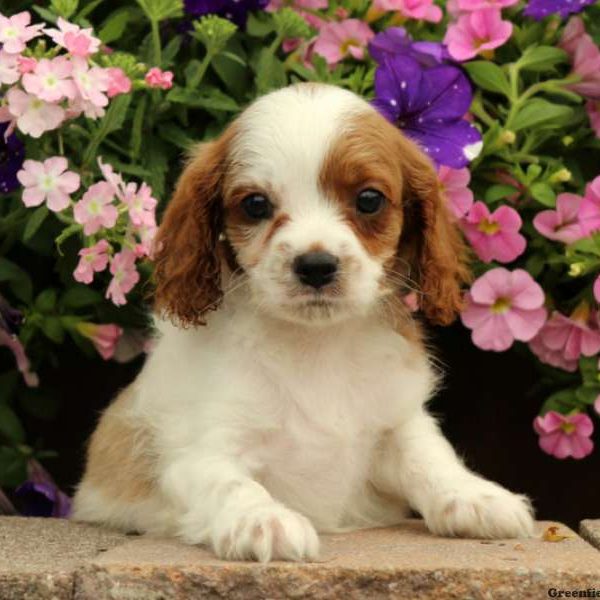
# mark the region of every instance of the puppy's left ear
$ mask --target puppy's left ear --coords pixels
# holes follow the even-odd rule
[[[462,286],[472,278],[468,266],[469,254],[458,227],[451,215],[441,189],[437,174],[429,158],[411,140],[403,139],[403,155],[405,225],[400,244],[400,252],[404,243],[410,248],[409,257],[415,272],[412,276],[417,279],[421,293],[421,309],[428,320],[435,324],[445,325],[450,323],[455,319],[462,307]]]

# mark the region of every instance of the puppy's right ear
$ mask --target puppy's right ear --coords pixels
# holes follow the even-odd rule
[[[205,325],[205,313],[217,308],[223,296],[221,285],[221,263],[217,246],[223,223],[223,211],[222,190],[226,168],[228,149],[232,136],[230,127],[219,139],[198,146],[194,149],[177,184],[174,195],[167,207],[154,243],[155,281],[155,308],[158,313],[170,318],[182,326]]]

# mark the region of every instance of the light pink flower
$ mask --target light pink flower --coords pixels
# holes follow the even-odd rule
[[[539,436],[539,446],[546,453],[559,459],[564,459],[570,456],[576,459],[581,459],[589,455],[593,450],[594,445],[590,437],[595,429],[590,417],[584,413],[577,413],[569,415],[563,415],[555,411],[549,411],[543,416],[536,417],[534,421],[534,429]]]
[[[66,97],[71,98],[75,97],[76,90],[75,86],[70,77],[72,72],[72,64],[63,55],[50,60],[42,58],[37,64],[33,73],[28,73],[23,76],[22,83],[26,91],[47,102],[57,102]]]
[[[97,67],[90,68],[88,63],[85,59],[79,58],[72,59],[73,71],[72,75],[81,99],[90,103],[96,107],[101,108],[105,107],[108,103],[108,99],[105,93],[108,89],[109,85],[109,78],[108,69]]]
[[[85,193],[79,202],[76,203],[74,209],[74,216],[77,223],[84,225],[84,231],[85,235],[91,235],[97,232],[101,227],[112,228],[115,224],[118,217],[118,209],[112,204],[115,195],[112,186],[105,182],[99,182],[92,185]]]
[[[594,403],[594,409],[596,412],[596,413],[600,415],[600,394],[596,399]]]
[[[128,207],[128,211],[131,222],[134,226],[138,227],[145,224],[150,225],[155,224],[155,208],[157,204],[157,200],[152,197],[152,189],[145,182],[140,185],[139,190],[135,183],[129,183],[125,189],[123,201]]]
[[[472,12],[491,8],[500,9],[515,5],[520,0],[456,0],[456,6],[459,11],[464,12]]]
[[[444,41],[448,46],[449,52],[453,58],[459,61],[469,60],[480,54],[488,54],[493,50],[503,45],[510,37],[512,33],[512,23],[502,20],[500,9],[486,9],[461,15],[457,21],[449,26]]]
[[[20,131],[35,138],[39,138],[44,132],[56,129],[62,123],[65,116],[65,112],[60,106],[46,102],[13,86],[7,93],[6,96],[8,103],[8,111],[13,118]]]
[[[291,2],[286,0],[270,0],[270,1],[266,9],[269,12],[275,12],[285,7],[289,7],[298,10],[304,9],[315,10],[324,9],[328,8],[329,0],[292,0]]]
[[[373,8],[379,11],[391,12],[389,11],[399,12],[403,17],[412,19],[432,22],[437,23],[442,20],[443,14],[441,8],[435,5],[433,0],[373,0]]]
[[[485,350],[504,351],[511,347],[514,340],[529,341],[538,333],[546,319],[546,311],[544,307],[544,293],[542,289],[525,270],[517,269],[511,272],[504,268],[496,268],[487,272],[476,280],[466,296],[467,304],[461,315],[462,323],[472,330],[472,341],[478,347]]]
[[[556,210],[545,210],[537,214],[533,220],[533,224],[536,230],[542,235],[549,239],[562,242],[566,244],[571,244],[585,236],[584,235],[579,220],[579,211],[582,199],[579,195],[568,193],[563,193],[557,196]]]
[[[97,324],[85,322],[81,322],[77,324],[77,329],[81,335],[90,340],[104,360],[109,360],[114,356],[117,344],[123,333],[123,329],[115,324]]]
[[[155,223],[151,224],[144,224],[137,229],[137,234],[140,240],[140,241],[135,247],[135,253],[138,258],[142,258],[146,256],[150,257],[153,249],[153,242],[158,229]]]
[[[91,247],[83,248],[79,251],[80,260],[73,274],[75,280],[82,283],[91,284],[94,278],[94,273],[104,271],[108,265],[109,257],[108,253],[110,249],[109,243],[103,239]]]
[[[578,16],[572,16],[569,20],[563,32],[559,43],[559,47],[566,51],[571,56],[573,56],[582,36],[587,36],[583,20]]]
[[[56,156],[46,159],[43,163],[32,160],[26,160],[23,164],[23,168],[17,174],[17,178],[24,187],[22,198],[25,205],[29,207],[41,205],[45,201],[49,209],[54,212],[60,212],[70,205],[70,195],[78,189],[80,184],[80,176],[74,172],[67,171],[68,165],[67,158]]]
[[[87,57],[98,52],[101,42],[100,40],[92,35],[92,28],[83,29],[76,25],[71,23],[60,17],[57,20],[58,29],[52,28],[43,30],[57,45],[66,48],[71,55],[81,57]]]
[[[153,67],[146,73],[145,78],[146,83],[151,87],[156,88],[160,88],[166,90],[171,88],[173,84],[173,73],[170,71],[163,71],[157,67]]]
[[[465,235],[481,260],[488,262],[495,260],[504,263],[511,262],[523,253],[526,247],[526,240],[519,232],[522,225],[522,221],[517,211],[511,207],[505,205],[498,207],[492,214],[485,203],[479,201],[474,203],[468,214],[462,221],[462,225]]]
[[[136,257],[134,252],[128,250],[124,250],[116,254],[111,261],[110,272],[114,275],[110,283],[106,293],[106,298],[110,298],[115,305],[123,305],[127,302],[125,296],[136,284],[139,280],[140,276],[135,266]]]
[[[473,204],[473,193],[468,187],[471,177],[470,172],[467,168],[459,169],[454,169],[444,166],[440,166],[438,173],[438,178],[441,190],[448,202],[450,210],[456,219],[461,219],[468,213]]]
[[[544,342],[540,332],[529,343],[529,347],[531,351],[541,362],[560,369],[570,372],[575,372],[578,368],[578,360],[566,359],[562,351],[563,350],[554,350],[548,347]]]
[[[600,138],[600,101],[589,100],[586,104],[586,109],[590,122],[591,127],[597,137]]]
[[[114,171],[112,165],[102,162],[102,157],[98,157],[97,161],[101,172],[106,182],[110,184],[118,198],[122,200],[125,192],[125,185],[122,176]]]
[[[131,80],[126,75],[122,69],[117,67],[107,68],[107,73],[109,77],[107,96],[111,98],[121,94],[130,93],[132,86]]]
[[[588,235],[600,229],[600,175],[587,184],[584,196],[579,209],[579,218],[584,235]]]
[[[573,17],[567,25],[563,33],[559,46],[569,54],[573,63],[572,74],[580,77],[581,81],[565,86],[569,89],[589,99],[600,100],[600,50],[596,45],[590,35],[586,33],[584,24],[580,17]]]
[[[83,113],[87,118],[95,120],[104,116],[105,112],[104,108],[96,105],[90,101],[84,100],[78,95],[68,106],[66,112],[66,119],[73,119],[78,117]]]
[[[37,64],[37,60],[32,57],[18,56],[17,59],[19,71],[22,74],[30,73],[34,71]]]
[[[364,59],[365,48],[369,41],[374,35],[374,34],[367,24],[357,19],[349,19],[339,22],[329,22],[321,28],[319,35],[314,45],[314,52],[324,57],[329,65],[334,65],[344,58],[345,56],[350,55],[354,58],[360,60]]]
[[[0,49],[0,85],[5,84],[10,85],[17,82],[20,77],[19,65],[18,60],[18,55],[10,54]]]
[[[8,18],[0,13],[0,44],[2,44],[4,51],[11,54],[18,54],[25,50],[27,42],[34,38],[39,36],[44,24],[30,25],[31,20],[31,16],[29,12],[24,11]]]

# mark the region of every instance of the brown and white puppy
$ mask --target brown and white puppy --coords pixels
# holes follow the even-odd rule
[[[460,308],[462,283],[468,278],[463,243],[445,208],[433,166],[420,150],[359,97],[333,86],[303,84],[280,90],[255,101],[217,140],[198,147],[183,173],[159,231],[156,250],[156,300],[160,341],[138,378],[105,413],[91,441],[86,472],[75,499],[75,518],[145,532],[176,536],[188,542],[209,544],[219,556],[231,559],[314,559],[318,553],[317,533],[396,524],[412,508],[421,513],[431,531],[443,535],[510,537],[530,534],[533,526],[529,501],[473,474],[462,464],[424,407],[436,383],[417,325],[400,298],[417,288],[423,313],[433,323],[450,323]]]

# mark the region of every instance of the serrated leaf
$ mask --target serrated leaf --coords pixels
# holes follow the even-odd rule
[[[113,12],[103,23],[98,33],[99,38],[105,45],[120,39],[125,31],[130,17],[130,12],[129,8],[123,8]]]
[[[555,129],[560,127],[573,116],[574,112],[572,108],[564,105],[555,104],[540,98],[534,98],[526,103],[517,114],[510,125],[511,129],[516,132],[528,128],[550,128]]]
[[[146,14],[149,20],[156,22],[159,22],[168,19],[177,18],[183,16],[183,4],[182,0],[137,0],[138,4]]]
[[[470,77],[477,86],[485,90],[502,94],[508,97],[510,96],[510,85],[507,77],[503,70],[496,64],[488,61],[472,61],[463,65]]]
[[[23,241],[27,241],[31,239],[35,234],[41,226],[48,215],[49,211],[45,204],[37,208],[29,217],[26,225],[23,232]]]

